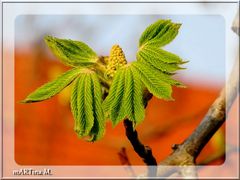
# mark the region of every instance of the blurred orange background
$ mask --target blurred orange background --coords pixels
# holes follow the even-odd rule
[[[3,98],[3,117],[2,128],[3,136],[2,161],[4,178],[14,177],[14,171],[30,168],[41,170],[48,168],[52,169],[53,177],[78,177],[117,176],[126,177],[130,174],[122,164],[119,154],[125,147],[129,162],[133,165],[144,165],[132,167],[136,175],[145,172],[146,167],[134,151],[125,134],[122,122],[115,128],[108,122],[105,136],[100,141],[93,143],[87,142],[83,139],[79,139],[73,129],[74,121],[70,110],[69,101],[71,87],[66,88],[58,95],[46,101],[30,104],[21,104],[20,101],[41,85],[54,79],[69,68],[60,63],[58,59],[54,57],[43,41],[44,35],[51,35],[56,37],[77,40],[84,42],[100,55],[107,55],[113,44],[119,44],[123,49],[128,60],[131,61],[135,59],[139,37],[146,27],[159,19],[170,19],[174,22],[183,24],[175,40],[164,48],[190,62],[183,65],[187,69],[176,74],[176,78],[187,85],[187,89],[173,88],[173,96],[176,101],[168,102],[154,98],[148,104],[145,121],[137,127],[139,137],[143,144],[150,146],[158,163],[172,152],[171,145],[183,142],[199,124],[224,85],[225,81],[229,74],[233,62],[239,54],[239,36],[231,30],[232,22],[238,8],[237,3],[203,3],[121,3],[4,3],[3,10],[3,56],[2,60]],[[197,164],[211,165],[215,166],[198,166],[198,177],[226,177],[239,176],[239,127],[239,96],[235,101],[229,113],[227,121],[210,140],[197,159]],[[26,179],[31,177],[27,175],[21,177]],[[109,167],[100,165],[115,165]]]
[[[18,102],[23,99],[32,91],[44,83],[54,79],[54,78],[68,69],[53,57],[48,55],[41,47],[36,47],[34,51],[16,49],[15,56],[15,161],[20,165],[122,165],[118,154],[124,146],[131,165],[144,165],[142,161],[133,150],[125,135],[122,122],[114,129],[108,121],[106,133],[103,139],[97,142],[91,143],[77,137],[73,129],[74,124],[72,115],[69,108],[70,87],[66,88],[63,92],[51,99],[43,102],[28,104],[22,104]],[[171,153],[171,145],[180,143],[190,135],[190,134],[199,123],[220,91],[222,85],[212,85],[200,83],[196,80],[196,83],[180,79],[187,85],[187,89],[174,88],[173,95],[175,102],[167,102],[154,98],[150,102],[147,108],[145,121],[137,127],[140,139],[146,145],[151,147],[158,162],[164,159],[167,155]],[[204,149],[197,160],[198,163],[205,164],[221,164],[224,162],[225,146],[225,130],[224,125],[215,135]]]

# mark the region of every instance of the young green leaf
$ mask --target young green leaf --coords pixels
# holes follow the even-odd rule
[[[98,78],[95,72],[87,72],[81,74],[78,79],[76,79],[72,90],[71,101],[71,109],[75,120],[75,124],[74,128],[79,137],[90,136],[90,141],[95,141],[99,139],[103,136],[105,129],[105,125],[104,116],[101,104],[102,100],[102,95],[101,86]]]
[[[172,41],[176,36],[181,25],[179,24],[172,23],[170,20],[160,20],[152,24],[148,27],[146,29],[142,34],[139,41],[139,47],[140,49],[145,46],[148,45],[154,46],[156,47],[160,47],[164,46]]]
[[[114,79],[113,80],[113,85],[110,90],[109,94],[104,103],[106,110],[110,112],[110,119],[112,120],[113,124],[114,125],[115,125],[125,118],[127,118],[132,121],[135,125],[142,121],[144,118],[143,92],[143,85],[140,79],[141,78],[137,73],[135,69],[134,68],[133,70],[131,65],[122,68],[118,71]]]
[[[102,95],[101,86],[98,78],[96,74],[94,73],[92,73],[91,76],[93,87],[93,104],[94,120],[94,124],[92,129],[90,133],[91,138],[90,141],[94,141],[98,140],[103,137],[105,130],[105,120],[103,111],[102,106]]]
[[[78,78],[78,82],[74,85],[78,87],[73,87],[73,89],[71,99],[71,106],[73,114],[73,115],[77,114],[77,116],[74,116],[75,120],[75,124],[74,129],[76,133],[77,133],[79,137],[85,136],[89,136],[88,135],[93,125],[93,121],[89,120],[88,122],[89,118],[86,113],[85,102],[85,82],[86,74],[80,74],[82,75]],[[77,110],[77,112],[73,112],[76,110]],[[77,96],[76,100],[75,97],[75,96]],[[77,93],[76,91],[77,89]],[[89,93],[91,93],[90,91]]]
[[[21,102],[25,103],[29,103],[42,101],[48,99],[57,94],[71,83],[81,72],[81,68],[75,68],[66,72],[61,75],[55,80],[47,83],[40,87],[32,93],[26,97],[26,99]]]
[[[71,111],[75,120],[75,126],[74,124],[75,131],[80,131],[80,129],[76,129],[79,127],[79,121],[77,121],[78,117],[78,113],[79,113],[77,102],[79,89],[79,82],[80,78],[77,78],[74,82],[72,88],[71,97],[70,101]],[[83,114],[82,112],[81,114]]]
[[[166,31],[163,31],[165,27],[167,27],[170,23],[171,25],[171,20],[158,20],[158,21],[154,23],[147,27],[143,33],[142,34],[139,40],[139,47],[140,47],[146,43],[147,42],[153,39],[159,34],[162,34]]]
[[[181,27],[181,24],[172,24],[171,27],[167,28],[166,32],[160,36],[155,36],[157,37],[152,40],[146,43],[146,45],[158,47],[162,47],[168,44],[177,36],[179,28]]]
[[[125,68],[125,81],[124,88],[125,86],[124,92],[123,99],[122,99],[120,112],[118,116],[117,122],[126,118],[127,118],[132,121],[135,125],[141,122],[144,118],[144,113],[143,94],[143,85],[140,79],[141,78],[135,70],[130,64],[129,66]]]
[[[92,86],[93,86],[91,78],[91,74],[90,73],[86,74],[85,73],[84,86],[84,99],[85,117],[86,122],[85,131],[87,136],[90,132],[93,126],[94,122],[93,105],[93,98],[94,100],[93,94],[93,90]]]
[[[54,54],[56,56],[66,65],[75,67],[76,66],[82,66],[84,67],[89,66],[95,64],[98,59],[98,57],[96,54],[89,46],[82,42],[78,41],[69,40],[65,39],[61,39],[50,36],[46,36],[45,39],[46,44],[47,44]]]
[[[111,104],[114,100],[116,98],[115,93],[116,95],[116,90],[118,85],[119,79],[120,81],[120,76],[122,72],[123,71],[119,71],[119,73],[116,73],[114,77],[113,81],[110,88],[108,96],[106,98],[103,103],[103,110],[104,108],[106,118],[110,117],[109,116],[109,113]]]
[[[71,111],[72,111],[75,122],[74,129],[77,134],[81,136],[85,133],[85,117],[84,100],[84,93],[80,93],[78,92],[82,92],[84,84],[84,78],[82,75],[80,79],[80,77],[76,79],[72,88],[71,101]],[[82,104],[79,104],[80,103]]]
[[[171,78],[171,75],[167,74],[156,68],[152,67],[149,63],[144,62],[140,62],[142,63],[142,66],[144,66],[148,69],[151,69],[151,71],[153,75],[166,83],[170,84],[171,85],[175,85],[173,86],[185,88],[186,86],[182,83],[176,80]]]
[[[174,54],[159,48],[154,47],[150,46],[144,46],[146,47],[142,48],[140,52],[137,53],[141,54],[141,52],[145,53],[149,58],[150,59],[152,59],[158,62],[161,61],[165,63],[174,64],[181,64],[185,62],[178,56]]]
[[[152,69],[140,62],[134,62],[136,63],[132,63],[132,65],[141,78],[142,81],[149,91],[155,96],[162,99],[167,100],[173,100],[171,96],[172,92],[172,90],[171,85],[163,81],[157,77],[152,74]]]
[[[162,71],[163,72],[172,74],[170,73],[172,73],[180,69],[184,69],[182,68],[177,64],[175,63],[166,63],[162,61],[161,60],[158,56],[153,56],[156,54],[149,52],[151,51],[147,51],[143,50],[139,52],[138,51],[137,57],[137,61],[139,61],[141,63],[147,62],[148,63],[154,67]]]
[[[124,87],[124,92],[120,107],[120,109],[117,117],[116,122],[118,122],[122,120],[126,117],[127,117],[132,121],[134,122],[133,110],[133,96],[134,92],[133,91],[134,83],[131,70],[129,67],[125,67],[127,68],[123,68],[123,71],[125,71],[124,76],[125,76]]]
[[[115,90],[116,91],[115,94],[115,99],[111,102],[110,109],[110,119],[112,120],[113,124],[114,125],[115,125],[119,122],[118,115],[120,110],[121,104],[123,97],[124,92],[125,76],[125,71],[122,69],[121,69],[116,72],[121,74],[119,76],[119,79],[118,84]]]
[[[121,114],[120,110],[124,93],[125,79],[125,72],[123,68],[120,68],[116,73],[114,77],[113,82],[110,88],[108,96],[106,98],[103,103],[103,108],[106,114],[106,117],[109,117],[113,123],[114,126],[120,121],[118,117],[119,117],[119,114]]]
[[[138,73],[131,65],[131,69],[133,77],[134,84],[133,91],[134,91],[133,98],[133,106],[134,118],[135,124],[138,124],[143,121],[145,116],[145,112],[143,100],[143,83],[141,81],[141,75],[140,77]]]

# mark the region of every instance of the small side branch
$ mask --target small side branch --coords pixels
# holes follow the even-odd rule
[[[136,175],[132,167],[132,165],[129,160],[126,150],[126,149],[124,146],[118,153],[118,155],[122,165],[126,166],[126,169],[130,172],[133,177],[137,176]]]
[[[138,134],[136,130],[134,130],[133,125],[131,121],[127,119],[125,119],[124,122],[124,126],[126,131],[126,135],[128,139],[132,145],[135,151],[142,159],[147,166],[148,164],[148,175],[149,177],[153,177],[156,176],[157,170],[157,162],[152,153],[151,147],[143,145],[138,138]]]
[[[126,152],[126,148],[124,147],[122,148],[121,149],[118,153],[118,155],[122,165],[132,166],[131,165],[131,164],[128,157]]]

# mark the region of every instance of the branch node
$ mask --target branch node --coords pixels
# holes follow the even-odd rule
[[[173,149],[171,150],[175,150],[174,151],[178,149],[179,148],[179,144],[173,144],[171,148]]]

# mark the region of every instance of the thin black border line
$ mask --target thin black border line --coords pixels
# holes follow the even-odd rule
[[[1,136],[2,134],[1,141],[2,148],[1,157],[1,175],[0,173],[1,179],[5,179],[3,176],[3,135],[3,93],[3,87],[4,81],[3,74],[3,18],[3,5],[9,3],[77,3],[82,4],[86,3],[91,4],[96,3],[100,4],[105,3],[142,3],[140,4],[149,3],[158,3],[156,4],[163,3],[179,3],[177,4],[184,3],[213,3],[211,4],[218,3],[226,3],[231,4],[229,3],[235,4],[239,4],[239,1],[237,0],[235,1],[216,1],[212,2],[200,1],[188,1],[190,2],[184,1],[180,2],[182,1],[172,2],[174,1],[169,2],[165,1],[158,2],[148,1],[150,2],[139,1],[141,2],[135,1],[130,1],[126,2],[120,1],[111,2],[107,1],[89,1],[91,2],[83,1],[79,2],[75,1],[74,2],[68,1],[70,2],[62,1],[64,2],[58,1],[45,1],[47,2],[39,1],[21,1],[1,2],[2,18],[1,17],[2,28],[1,41],[2,39],[1,46],[2,44],[1,51],[2,64],[1,71],[2,78],[1,81],[2,88],[1,99],[2,97],[1,106],[1,119]],[[43,178],[41,177],[36,177],[36,179]],[[17,179],[19,178],[14,178],[13,176],[13,179]],[[56,177],[57,180],[59,178],[57,177]],[[55,179],[56,178],[51,178],[51,179]]]

